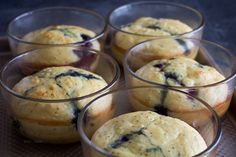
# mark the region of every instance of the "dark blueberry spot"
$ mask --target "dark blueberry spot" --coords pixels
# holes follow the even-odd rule
[[[167,72],[166,74],[165,72],[165,76],[167,79],[169,79],[167,78],[172,79],[178,82],[178,78],[176,74],[177,73],[171,72]]]
[[[182,47],[184,50],[184,52],[187,56],[190,52],[190,51],[187,44],[184,40],[180,39],[175,39]]]
[[[153,67],[161,69],[164,67],[164,64],[160,63],[153,65]]]
[[[89,68],[96,60],[98,56],[97,54],[87,51],[83,50],[75,49],[73,51],[79,58],[80,59],[76,62],[72,63],[73,66],[80,67],[88,68],[89,70]]]
[[[93,46],[91,42],[86,42],[82,45],[80,46],[90,48]]]
[[[121,136],[119,139],[114,142],[111,146],[112,148],[116,148],[120,146],[122,144],[130,140],[128,137],[129,136]]]
[[[179,84],[184,87],[186,85],[182,82]]]
[[[75,125],[76,127],[77,130],[77,122],[79,114],[81,111],[77,106],[77,102],[75,101],[71,101],[70,104],[72,105],[73,111],[73,117],[71,123]]]
[[[195,89],[190,89],[186,92],[192,96],[197,96],[198,95],[198,91]],[[194,101],[194,99],[192,97],[188,96],[188,99],[192,101]]]
[[[160,27],[156,25],[149,25],[151,26],[146,26],[146,28],[155,29],[160,29],[161,31],[161,27]]]
[[[156,109],[154,111],[159,114],[163,115],[168,116],[168,109],[162,105],[157,105],[153,108]]]
[[[128,134],[120,136],[119,139],[115,140],[114,143],[111,144],[112,149],[113,148],[117,148],[120,147],[123,143],[127,142],[135,136],[138,135],[144,135],[142,131],[144,128],[142,128],[138,131],[132,132]]]
[[[168,33],[173,36],[176,35],[177,35],[177,34],[170,32],[167,30],[165,30],[159,26],[158,25],[158,24],[154,25],[144,26],[147,28],[157,30],[155,29],[161,30],[167,33]]]
[[[21,124],[19,120],[14,120],[13,119],[12,124],[16,129],[20,129],[21,128]]]
[[[90,79],[95,79],[99,80],[99,78],[94,76],[95,75],[89,74],[85,74],[77,72],[77,71],[70,70],[64,73],[58,74],[60,75],[55,76],[55,80],[56,80],[61,77],[71,76],[72,77],[81,77],[85,78],[89,80]]]
[[[182,86],[186,86],[185,85],[182,81],[178,80],[178,77],[176,73],[172,72],[167,72],[165,73],[166,81],[167,86],[169,84],[167,80],[170,79],[174,80],[175,82]]]
[[[56,85],[61,88],[63,88],[59,82],[56,82]]]
[[[87,41],[87,40],[91,39],[91,37],[85,34],[81,34],[81,36],[83,40],[83,41]]]
[[[188,92],[190,95],[195,96],[199,93],[198,92],[196,89],[189,89]]]

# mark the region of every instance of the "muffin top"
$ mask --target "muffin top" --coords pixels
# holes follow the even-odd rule
[[[58,99],[67,99],[86,96],[87,95],[98,91],[107,86],[106,81],[100,76],[88,71],[74,67],[66,66],[60,67],[52,67],[46,68],[32,75],[25,77],[16,84],[13,88],[14,91],[22,95],[22,96],[41,99],[57,100]],[[83,99],[79,101],[75,100],[71,100],[63,102],[51,103],[53,102],[42,102],[32,101],[21,99],[13,99],[13,101],[19,101],[18,103],[16,102],[12,103],[12,109],[15,114],[21,118],[31,120],[39,120],[47,122],[61,123],[70,121],[93,97],[88,97],[90,98]],[[96,111],[102,110],[103,106],[108,103],[104,103],[104,105],[99,106]]]
[[[145,65],[136,71],[136,75],[145,80],[153,82],[170,86],[181,86],[180,90],[183,90],[193,95],[201,98],[207,102],[211,105],[214,106],[226,100],[227,96],[227,85],[224,84],[207,88],[196,88],[196,90],[192,89],[184,89],[184,87],[194,87],[208,85],[221,81],[226,78],[221,74],[214,68],[209,66],[203,65],[192,59],[187,58],[183,57],[174,58],[169,60],[155,60]],[[158,103],[162,104],[170,101],[170,104],[176,104],[168,107],[169,108],[183,110],[183,105],[185,109],[192,109],[202,107],[200,106],[191,105],[192,99],[179,96],[177,97],[173,92],[165,93],[164,97],[161,102],[156,100],[158,94],[160,98],[163,93],[159,91],[155,94],[150,91],[150,97],[154,97],[153,99],[143,98],[148,100],[147,106],[153,105]],[[146,84],[145,83],[136,79],[134,79],[132,83],[137,86],[138,85]],[[141,97],[137,95],[137,98]],[[175,100],[177,102],[171,102]]]
[[[121,32],[116,33],[116,42],[117,46],[122,48],[124,49],[128,49],[134,45],[143,41],[157,37],[164,36],[172,36],[189,32],[193,31],[192,30],[192,28],[186,24],[178,20],[172,19],[166,19],[162,18],[158,19],[150,17],[142,17],[131,23],[121,28],[123,31],[133,33],[139,35],[134,35]]]
[[[23,38],[23,40],[30,42],[42,44],[63,44],[74,43],[88,40],[96,35],[94,32],[85,28],[77,26],[65,25],[58,25],[54,26],[50,26],[37,30],[25,35]]]
[[[212,84],[221,81],[225,79],[225,77],[221,74],[214,68],[209,66],[202,65],[196,61],[195,60],[183,57],[177,57],[179,58],[175,58],[168,60],[155,60],[147,64],[136,71],[136,74],[141,77],[147,80],[160,83],[160,84],[164,84],[172,86],[184,86],[188,87],[201,86]]]
[[[205,141],[197,131],[186,123],[178,119],[172,118],[173,117],[162,116],[154,112],[148,111],[139,111],[126,114],[124,114],[106,122],[105,124],[96,131],[92,138],[92,142],[101,148],[107,151],[116,156],[123,157],[135,157],[137,156],[141,157],[154,156],[177,157],[179,156],[184,157],[188,157],[196,155],[202,151],[207,148]]]
[[[135,51],[134,55],[142,60],[142,61],[149,62],[155,59],[170,59],[174,57],[178,57],[183,56],[195,59],[198,50],[198,46],[194,45],[194,44],[192,41],[184,39],[176,38],[162,38],[164,39],[153,40],[145,42],[135,48],[133,51]]]
[[[96,33],[92,31],[82,27],[69,25],[57,25],[53,26],[50,26],[40,29],[34,31],[29,33],[24,36],[23,36],[22,40],[29,42],[40,44],[73,44],[79,42],[86,41],[96,36]],[[30,45],[20,44],[18,48],[18,51],[23,51],[28,50],[41,45]],[[100,51],[100,47],[99,42],[95,41],[91,43],[87,42],[84,46],[93,48]]]

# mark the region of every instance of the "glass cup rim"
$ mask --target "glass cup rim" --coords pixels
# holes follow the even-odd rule
[[[146,40],[135,45],[130,48],[125,55],[124,60],[124,67],[131,75],[140,80],[149,84],[156,85],[160,85],[169,88],[169,87],[173,87],[179,89],[190,89],[203,88],[217,86],[215,85],[226,83],[230,81],[236,77],[236,68],[235,66],[234,70],[231,75],[220,81],[213,83],[205,85],[193,86],[187,86],[185,87],[181,86],[167,85],[151,81],[145,79],[139,76],[132,70],[131,69],[128,63],[128,57],[129,55],[134,49],[142,44],[147,43],[153,41],[161,40],[166,39],[178,39],[189,40],[193,41],[194,40],[200,42],[198,43],[202,43],[210,45],[221,49],[226,53],[233,58],[235,58],[235,56],[226,48],[214,42],[202,39],[191,38],[181,37],[165,37],[161,38],[158,38]]]
[[[173,36],[183,36],[189,34],[194,33],[202,29],[205,25],[205,19],[202,13],[199,11],[187,5],[182,4],[173,2],[159,1],[138,1],[140,2],[127,3],[129,4],[122,5],[113,9],[108,15],[108,25],[110,26],[117,31],[128,34],[137,36],[150,37],[164,37],[166,36],[149,35],[142,34],[129,32],[127,31],[122,30],[120,27],[114,26],[111,22],[111,17],[114,12],[118,10],[128,6],[144,4],[153,3],[159,5],[165,5],[174,6],[179,8],[186,9],[193,12],[199,17],[200,17],[200,21],[201,21],[199,25],[195,28],[192,31],[175,35],[170,35]]]
[[[18,98],[31,101],[49,103],[56,103],[72,101],[77,101],[94,96],[113,87],[119,80],[120,76],[120,69],[118,63],[110,56],[105,53],[103,53],[100,51],[94,49],[81,47],[71,46],[49,46],[47,47],[40,48],[38,49],[30,50],[15,57],[8,61],[3,67],[0,72],[0,87],[1,85],[3,89],[12,95]],[[23,57],[31,54],[32,53],[39,53],[36,51],[52,48],[56,48],[58,47],[62,47],[75,48],[81,50],[86,50],[93,53],[97,54],[110,61],[113,65],[115,69],[115,74],[113,78],[106,86],[99,90],[90,94],[88,94],[84,96],[70,98],[64,99],[43,99],[28,97],[22,95],[16,92],[10,88],[5,83],[3,80],[3,78],[4,72],[8,69],[9,65],[17,60],[21,59]]]
[[[78,45],[76,44],[80,45],[83,44],[87,42],[92,42],[99,39],[101,37],[105,34],[107,27],[106,18],[97,12],[92,10],[81,8],[73,7],[69,7],[57,6],[55,7],[48,7],[36,9],[29,11],[23,13],[17,16],[16,16],[9,22],[6,30],[7,36],[19,42],[26,44],[44,46],[56,45],[61,46],[74,45]],[[20,19],[33,14],[47,11],[54,10],[59,10],[61,9],[67,10],[71,11],[84,12],[95,16],[99,18],[103,21],[104,25],[104,26],[101,32],[97,34],[93,37],[85,41],[76,42],[64,44],[46,44],[34,42],[30,42],[16,36],[11,33],[10,32],[10,28],[14,22]]]
[[[217,146],[220,141],[222,134],[221,125],[221,121],[219,117],[212,107],[209,104],[197,97],[195,97],[191,95],[190,94],[174,88],[167,88],[163,86],[157,85],[159,86],[146,86],[130,87],[126,87],[110,91],[103,94],[90,101],[82,110],[79,115],[77,123],[78,130],[83,141],[84,142],[88,145],[91,146],[92,149],[109,157],[116,157],[103,149],[95,145],[87,136],[84,130],[82,125],[83,123],[83,118],[85,115],[87,111],[93,103],[94,102],[107,95],[114,94],[112,93],[117,93],[125,91],[141,89],[148,88],[156,88],[165,90],[169,90],[183,94],[188,96],[196,100],[205,106],[212,114],[214,118],[214,121],[216,121],[216,126],[217,130],[216,135],[213,141],[206,149],[199,153],[193,156],[194,157],[200,157],[200,156],[208,153],[213,150]]]

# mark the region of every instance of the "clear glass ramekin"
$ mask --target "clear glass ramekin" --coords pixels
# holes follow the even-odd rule
[[[115,156],[111,154],[104,149],[99,147],[91,140],[94,132],[90,132],[90,127],[96,124],[98,128],[107,122],[107,121],[120,115],[137,111],[137,105],[142,101],[138,101],[138,99],[148,97],[144,92],[151,90],[155,90],[161,92],[170,92],[175,93],[184,97],[188,97],[192,99],[195,104],[201,106],[204,110],[204,112],[197,112],[193,111],[191,114],[182,112],[169,114],[168,116],[172,117],[177,118],[184,121],[197,130],[203,138],[207,144],[207,148],[198,154],[193,157],[212,157],[216,155],[216,149],[221,137],[221,126],[219,118],[214,110],[206,103],[199,99],[194,97],[187,93],[174,89],[168,88],[161,86],[144,86],[142,87],[138,87],[126,88],[113,91],[101,95],[93,100],[84,108],[79,117],[78,126],[80,134],[82,139],[82,143],[84,156],[97,157],[111,157]],[[90,115],[91,110],[96,103],[110,96],[114,97],[112,103],[113,107],[113,116],[109,118],[105,118],[100,121],[97,121],[92,117]],[[157,102],[161,99],[158,94],[154,94],[153,97]],[[166,115],[166,111],[162,110],[163,111],[158,113]],[[171,105],[176,105],[173,100]],[[140,109],[146,111],[149,109]],[[109,134],[109,129],[106,133]],[[117,125],[117,129],[123,129],[119,128]],[[141,119],[146,117],[140,117]]]
[[[182,36],[201,39],[203,33],[204,23],[204,18],[202,14],[198,11],[190,7],[181,4],[161,1],[142,1],[140,2],[136,2],[124,5],[117,8],[113,10],[110,14],[108,18],[110,45],[112,52],[113,56],[117,59],[119,63],[123,63],[123,58],[128,49],[137,44],[141,42],[149,39],[165,37],[163,36],[149,35],[145,35],[141,32],[137,33],[133,33],[122,30],[122,27],[127,25],[133,22],[137,19],[141,17],[165,18],[170,19],[175,19],[180,21],[188,25],[192,28],[192,31],[181,34],[171,36]],[[124,38],[118,41],[118,34]]]
[[[98,51],[103,49],[106,29],[107,26],[105,18],[99,14],[93,11],[85,9],[80,8],[66,7],[51,7],[49,8],[45,8],[39,9],[24,13],[14,18],[9,24],[7,29],[7,33],[10,45],[11,50],[15,55],[24,52],[38,48],[55,45],[62,46],[68,45],[73,46],[84,46],[90,48],[92,48],[93,43]],[[23,37],[27,34],[40,29],[50,26],[55,26],[58,25],[66,25],[79,26],[87,29],[92,31],[97,34],[93,37],[88,38],[81,42],[68,43],[62,44],[49,44],[37,42],[26,41]]]
[[[125,57],[124,64],[126,84],[128,86],[156,85],[162,85],[168,88],[170,87],[187,92],[194,96],[199,98],[211,105],[221,118],[225,114],[229,107],[231,99],[233,94],[236,81],[235,82],[236,72],[236,60],[234,55],[230,51],[223,47],[215,43],[208,41],[196,39],[188,38],[177,37],[170,40],[181,40],[185,42],[191,43],[188,51],[198,51],[198,55],[196,59],[200,64],[205,65],[209,65],[215,68],[219,72],[226,78],[219,81],[208,84],[204,84],[204,81],[202,84],[189,86],[180,84],[178,85],[169,85],[166,83],[161,83],[157,81],[152,80],[152,78],[146,79],[142,76],[138,75],[136,71],[148,63],[154,60],[159,60],[154,56],[149,56],[148,51],[155,51],[158,49],[149,49],[149,45],[155,43],[162,43],[162,40],[168,40],[166,39],[155,39],[143,42],[131,48]],[[162,44],[163,48],[169,47],[168,43]],[[169,51],[165,53],[170,53],[176,49],[171,47]],[[158,75],[153,74],[154,77]],[[202,77],[200,75],[196,77]]]
[[[10,117],[13,119],[13,124],[22,134],[35,142],[50,143],[69,143],[76,142],[80,140],[79,134],[76,126],[77,118],[81,110],[86,104],[97,96],[112,89],[115,89],[119,79],[120,73],[119,67],[115,60],[106,54],[92,49],[72,46],[63,46],[63,51],[61,51],[62,46],[56,46],[52,47],[47,47],[31,51],[18,55],[7,63],[1,71],[0,82],[2,89],[2,95],[5,101],[5,105],[8,109]],[[85,94],[80,94],[77,96],[72,96],[60,98],[60,95],[56,99],[49,97],[45,98],[40,97],[40,92],[38,97],[33,97],[18,93],[12,88],[21,80],[27,76],[31,75],[43,69],[51,67],[60,67],[68,66],[83,69],[94,73],[102,77],[106,81],[107,85],[101,86],[95,90],[89,90],[93,93]],[[102,114],[109,117],[111,106],[110,102],[112,98],[109,98],[106,102],[102,102],[96,106],[96,111],[92,116],[99,118],[99,115]],[[67,83],[70,88],[72,77],[76,77],[78,76],[73,71],[68,75],[71,76],[67,82]],[[81,83],[77,83],[79,86],[83,86],[83,79],[85,82],[88,75],[85,79],[84,75],[79,75],[78,77],[83,77]],[[55,88],[57,86],[54,84],[48,90]],[[59,76],[67,76],[68,73],[63,73]],[[57,88],[64,89],[59,83]],[[87,90],[85,87],[85,89],[81,88],[81,90]],[[40,77],[48,77],[46,75]],[[25,85],[28,90],[27,83]],[[37,114],[39,113],[43,113],[43,115]],[[93,88],[92,83],[90,88]]]

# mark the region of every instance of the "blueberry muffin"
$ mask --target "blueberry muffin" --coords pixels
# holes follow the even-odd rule
[[[30,53],[29,53],[23,57],[22,71],[24,71],[27,75],[32,73],[32,71],[35,72],[35,70],[38,71],[44,68],[54,66],[62,66],[67,65],[79,67],[86,69],[90,71],[95,71],[99,62],[100,54],[99,54],[95,51],[81,48],[71,47],[59,46],[55,46],[53,47],[49,47],[35,50]]]
[[[113,54],[117,59],[120,63],[121,62],[124,55],[131,47],[139,43],[149,39],[154,39],[155,37],[168,36],[173,36],[186,33],[192,31],[192,28],[186,24],[178,20],[172,19],[166,19],[162,18],[158,19],[150,17],[142,17],[134,21],[134,22],[122,27],[121,30],[125,32],[119,32],[115,34],[114,40],[112,44],[112,48]],[[166,40],[166,42],[170,42],[170,45],[176,46],[182,48],[179,48],[177,54],[180,55],[186,55],[186,50],[190,52],[188,47],[188,43],[184,43],[186,42],[180,40],[170,41]],[[163,51],[158,52],[158,55],[158,57],[169,58],[175,56],[176,52],[172,54],[169,52]],[[194,52],[193,54],[189,53],[189,57],[193,58],[197,55]],[[157,53],[157,52],[152,52],[153,54]],[[170,53],[171,54],[165,55],[168,53]],[[162,44],[160,43],[159,47]],[[128,33],[123,33],[126,32]]]
[[[39,101],[19,99],[14,98],[11,104],[11,111],[13,114],[13,118],[18,125],[18,129],[26,136],[38,142],[55,143],[69,143],[78,141],[80,138],[77,130],[76,130],[78,114],[88,102],[92,100],[95,96],[91,96],[83,99],[77,100],[72,98],[82,97],[98,91],[107,86],[106,81],[100,76],[85,70],[68,66],[63,66],[61,67],[52,67],[46,68],[32,75],[25,77],[16,84],[13,88],[14,91],[25,97],[47,100],[50,101]],[[101,101],[89,111],[88,117],[93,117],[94,122],[106,119],[111,115],[111,105],[112,97],[106,97],[106,99],[101,99]],[[97,128],[96,123],[90,122],[94,123],[89,126],[89,131],[93,131]],[[62,99],[71,99],[62,101],[54,102],[49,100],[60,100]]]
[[[29,64],[33,64],[38,63],[34,66],[37,66],[41,68],[44,67],[51,66],[79,64],[85,68],[94,70],[97,65],[99,60],[99,56],[94,54],[96,53],[87,52],[84,50],[80,50],[75,47],[69,47],[70,44],[75,46],[77,42],[84,42],[81,47],[91,48],[96,50],[100,50],[100,43],[96,40],[92,42],[85,42],[88,40],[96,36],[94,32],[84,28],[78,26],[62,25],[58,25],[56,26],[50,26],[28,33],[21,39],[28,42],[31,44],[25,44],[23,43],[19,44],[16,51],[20,53],[28,51],[34,49],[42,48],[48,46],[57,45],[56,47],[46,48],[41,50],[37,50],[38,54],[35,53],[30,55],[30,59],[26,60]]]
[[[98,50],[100,50],[100,44],[96,40],[91,43],[92,42],[85,42],[88,40],[96,36],[96,33],[92,31],[82,27],[69,25],[57,25],[53,26],[49,26],[29,33],[22,37],[22,40],[33,44],[23,44],[23,43],[18,45],[17,52],[20,53],[45,46],[44,44],[49,45],[56,45],[71,44],[75,44],[78,42],[84,42],[83,46],[91,48]]]
[[[216,83],[221,81],[226,78],[221,74],[214,68],[209,66],[202,65],[195,60],[183,57],[179,57],[168,60],[163,59],[161,60],[155,60],[145,65],[136,71],[135,74],[139,77],[145,80],[160,84],[165,85],[182,90],[196,97],[199,97],[213,107],[219,115],[223,115],[227,110],[229,105],[228,98],[228,88],[226,84],[222,84],[209,87],[199,87]],[[204,107],[195,102],[191,98],[184,95],[181,95],[176,92],[172,92],[165,90],[156,90],[151,90],[138,92],[132,94],[133,99],[134,107],[138,110],[150,109],[157,112],[162,111],[166,111],[162,114],[180,113],[184,112],[201,111]],[[133,86],[148,85],[144,82],[135,78],[130,81]],[[145,93],[145,97],[141,96]],[[188,87],[194,87],[192,88],[186,88]]]
[[[97,146],[118,157],[137,157],[135,156],[143,157],[152,156],[165,157],[188,157],[193,156],[201,152],[207,148],[207,146],[202,136],[193,128],[183,121],[171,117],[165,116],[160,115],[154,112],[148,111],[140,111],[121,115],[107,122],[96,131],[92,138],[92,142],[97,145]],[[92,157],[97,157],[102,156],[92,152]]]

